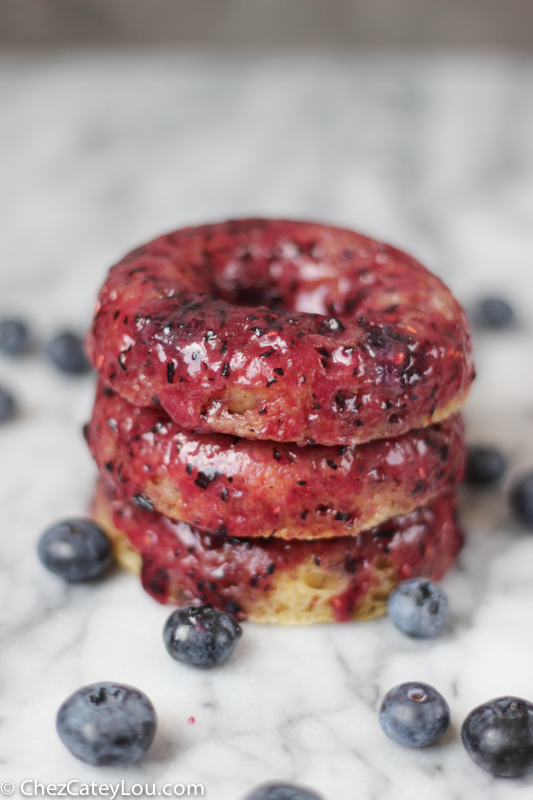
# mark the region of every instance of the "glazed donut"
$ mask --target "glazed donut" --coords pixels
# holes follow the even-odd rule
[[[246,438],[329,445],[345,445],[394,436],[440,421],[456,412],[464,402],[473,376],[469,328],[464,312],[442,282],[411,257],[394,248],[347,230],[312,223],[250,219],[184,229],[159,238],[129,254],[112,269],[99,295],[94,320],[87,342],[89,357],[103,380],[134,405],[162,407],[181,428],[202,433],[219,432]]]
[[[451,565],[462,544],[462,535],[455,519],[455,498],[449,492],[406,516],[396,518],[357,536],[317,541],[285,541],[273,538],[248,540],[212,536],[127,503],[111,486],[100,482],[94,506],[94,517],[109,533],[114,542],[118,559],[129,569],[141,573],[144,589],[160,602],[180,605],[205,602],[255,622],[274,622],[286,624],[369,619],[385,613],[387,595],[400,580],[421,575],[437,581]]]
[[[405,514],[456,485],[462,476],[465,457],[464,431],[460,415],[453,416],[439,424],[411,431],[393,440],[376,440],[360,445],[329,447],[316,445],[303,448],[293,444],[237,439],[221,434],[195,434],[183,431],[160,409],[134,407],[107,386],[100,384],[86,436],[92,453],[103,475],[113,482],[120,494],[147,508],[153,508],[168,517],[186,522],[207,532],[247,537],[318,538],[354,535],[399,514]]]

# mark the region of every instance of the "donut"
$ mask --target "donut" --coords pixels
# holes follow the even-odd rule
[[[91,422],[86,429],[87,441],[101,473],[114,484],[119,493],[141,506],[155,509],[169,518],[186,522],[208,532],[239,537],[321,538],[354,535],[393,516],[407,513],[457,484],[463,473],[465,457],[464,431],[461,415],[455,415],[438,424],[409,432],[395,439],[375,440],[364,444],[332,447],[318,446],[299,447],[293,444],[246,440],[222,434],[196,434],[181,430],[161,409],[134,407],[104,384],[99,384]]]
[[[111,269],[100,293],[87,343],[89,358],[103,380],[133,405],[161,407],[182,429],[202,433],[223,433],[244,438],[336,446],[392,437],[439,422],[458,411],[464,401],[473,377],[469,328],[465,313],[442,282],[411,257],[394,248],[351,231],[313,223],[278,220],[247,219],[183,229],[158,238],[130,253]]]
[[[93,509],[94,517],[108,532],[114,543],[118,559],[131,571],[140,572],[144,589],[159,602],[181,605],[208,603],[235,614],[239,619],[287,624],[370,619],[385,613],[387,595],[400,580],[420,575],[437,581],[451,565],[462,544],[462,535],[455,518],[455,498],[453,493],[443,494],[426,506],[355,536],[313,541],[286,541],[279,539],[240,539],[203,533],[183,523],[174,523],[161,515],[130,504],[116,492],[113,486],[100,480]]]

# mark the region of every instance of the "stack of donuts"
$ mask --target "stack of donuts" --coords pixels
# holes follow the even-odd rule
[[[129,254],[111,270],[99,296],[88,342],[89,356],[100,378],[92,418],[85,431],[101,474],[93,512],[113,538],[120,562],[141,574],[143,586],[157,601],[182,605],[206,603],[257,622],[303,623],[375,617],[385,611],[387,595],[399,581],[419,575],[438,580],[453,561],[463,541],[456,519],[455,489],[463,473],[465,454],[463,424],[459,413],[473,377],[469,330],[464,312],[446,287],[414,259],[392,247],[347,230],[306,222],[248,219],[184,229],[159,238]]]

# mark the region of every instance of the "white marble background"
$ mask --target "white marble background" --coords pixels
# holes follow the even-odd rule
[[[515,331],[476,336],[478,377],[466,411],[470,440],[498,443],[511,459],[510,475],[533,462],[533,60],[515,57],[417,56],[274,56],[106,52],[41,55],[0,55],[0,312],[19,313],[31,321],[39,343],[65,324],[85,328],[105,269],[127,250],[155,234],[187,224],[253,214],[314,218],[354,227],[411,251],[444,278],[466,305],[488,291],[506,295],[515,307],[521,323]],[[232,661],[216,672],[196,672],[172,661],[163,649],[160,631],[168,612],[143,593],[135,577],[117,572],[94,586],[67,587],[39,566],[35,540],[50,522],[86,511],[95,473],[79,430],[90,409],[93,380],[59,376],[38,351],[20,362],[0,358],[0,382],[18,395],[22,410],[18,419],[0,429],[0,778],[13,780],[126,782],[203,783],[211,800],[237,800],[256,783],[273,778],[305,782],[329,800],[411,800],[525,800],[533,795],[533,778],[497,781],[474,766],[462,749],[457,731],[473,706],[500,694],[517,694],[533,700],[533,537],[512,521],[502,489],[465,494],[462,515],[469,539],[456,567],[445,580],[453,612],[449,631],[437,641],[422,643],[405,639],[385,618],[372,623],[287,629],[248,625]],[[126,769],[91,768],[76,761],[59,742],[54,729],[55,710],[67,695],[85,683],[103,679],[128,682],[146,691],[157,707],[161,724],[153,748],[143,761]],[[450,702],[454,727],[441,744],[419,751],[406,751],[383,737],[376,718],[383,692],[405,680],[424,680],[436,686]]]

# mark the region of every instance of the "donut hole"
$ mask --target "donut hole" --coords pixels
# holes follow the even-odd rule
[[[234,305],[246,307],[265,307],[271,310],[284,310],[285,308],[281,296],[273,286],[254,286],[250,287],[242,286],[237,286],[225,299]]]
[[[214,274],[214,292],[223,301],[242,307],[258,308],[265,307],[272,310],[286,310],[282,295],[275,279],[270,274],[268,268],[261,259],[255,260],[249,257],[245,259],[227,263],[219,272]]]
[[[318,255],[315,247],[306,248],[309,257],[301,261],[302,251],[295,243],[285,242],[281,249],[247,248],[232,253],[226,263],[213,264],[213,291],[220,299],[233,305],[255,309],[266,308],[278,312],[302,312],[327,315],[334,314],[338,304],[330,296],[337,283],[331,267],[314,261]]]

